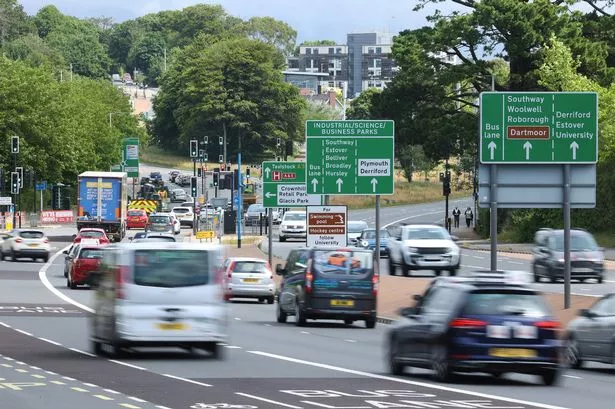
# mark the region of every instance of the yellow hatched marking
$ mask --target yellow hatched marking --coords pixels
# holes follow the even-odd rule
[[[71,387],[72,390],[79,392],[88,392],[88,390],[82,388],[76,387]]]
[[[141,407],[134,405],[126,403],[122,403],[124,404],[120,404],[120,406],[130,409],[141,409]]]
[[[22,369],[16,369],[17,372],[24,373],[28,373],[28,370]]]
[[[51,383],[58,385],[66,385],[66,383],[59,381],[51,381]]]
[[[102,400],[107,400],[105,401],[113,400],[113,398],[103,395],[93,395],[93,396]]]
[[[36,374],[34,374],[30,376],[40,379],[45,379],[45,376]]]

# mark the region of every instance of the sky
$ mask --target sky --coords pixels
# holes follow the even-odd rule
[[[431,6],[420,12],[411,11],[417,0],[384,0],[379,2],[372,0],[211,0],[57,0],[50,1],[41,0],[19,0],[28,14],[34,14],[45,5],[53,4],[63,13],[81,18],[106,16],[119,22],[162,10],[179,9],[199,3],[216,4],[222,5],[228,13],[246,20],[254,16],[269,16],[287,23],[298,32],[297,42],[313,40],[333,40],[340,44],[345,43],[347,33],[376,31],[396,34],[404,29],[415,29],[427,24],[425,17],[433,12],[435,6]]]

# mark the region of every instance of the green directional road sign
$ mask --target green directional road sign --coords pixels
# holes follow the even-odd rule
[[[117,165],[112,165],[110,169],[111,172],[121,172],[122,170],[122,165],[116,164]]]
[[[594,92],[483,92],[480,96],[480,159],[482,164],[497,163],[571,164],[596,163],[598,158],[598,97]]]
[[[126,172],[128,177],[135,178],[139,177],[139,138],[124,138],[122,142],[123,170]]]
[[[308,193],[319,194],[350,195],[389,195],[394,193],[394,120],[368,120],[334,121],[307,120],[306,125],[306,134],[307,142],[306,153]]]
[[[293,162],[267,161],[262,163],[263,197],[263,206],[267,208],[288,207],[304,207],[308,205],[321,205],[321,195],[308,195],[305,182],[306,178],[306,166],[305,162]]]

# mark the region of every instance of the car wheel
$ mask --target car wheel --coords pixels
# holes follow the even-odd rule
[[[46,255],[46,256],[42,258],[43,262],[47,263],[49,259],[49,255]]]
[[[306,322],[306,319],[304,314],[301,309],[299,302],[296,302],[295,307],[295,322],[296,326],[301,326],[299,327],[305,326]]]
[[[261,303],[262,303],[266,300],[265,299],[264,297],[260,297],[259,299],[258,297],[258,302]]]
[[[286,238],[282,236],[279,236],[279,242],[285,242],[286,240]]]
[[[541,281],[541,277],[539,276],[537,272],[536,265],[534,264],[532,264],[532,269],[533,279],[535,283],[537,283]]]
[[[211,355],[213,359],[220,360],[224,359],[223,352],[223,346],[216,342],[214,342],[209,345],[208,345],[206,349]]]
[[[352,325],[354,321],[354,320],[346,318],[345,320],[344,318],[344,324],[347,325]]]
[[[404,365],[398,362],[398,351],[399,347],[396,339],[391,339],[389,345],[388,362],[389,370],[392,375],[396,375],[398,376],[403,374],[405,367]]]
[[[434,270],[435,276],[438,277],[441,275],[441,270]]]
[[[458,269],[456,268],[449,270],[449,276],[456,276]]]
[[[432,354],[431,365],[433,372],[433,378],[440,382],[448,382],[451,377],[451,373],[450,366],[448,360],[448,352],[447,348],[443,344],[435,346]]]
[[[287,321],[287,314],[282,310],[281,306],[278,301],[276,310],[276,314],[277,322],[280,323],[286,323]]]
[[[553,370],[547,370],[542,373],[540,375],[545,385],[550,386],[556,385],[559,379],[559,371],[555,369],[551,369]]]
[[[602,276],[598,276],[597,278],[597,282],[598,284],[602,284],[603,282],[603,278]]]
[[[389,273],[390,275],[395,276],[397,271],[395,270],[397,270],[396,266],[392,260],[392,259],[389,258],[389,263],[388,261],[389,269]]]
[[[68,276],[68,272],[66,268],[64,270],[64,277],[67,278]]]
[[[409,268],[406,264],[402,263],[401,265],[402,269],[402,274],[404,277],[408,277],[409,275]]]
[[[18,257],[18,255],[15,251],[14,249],[12,250],[11,251],[11,260],[14,262],[16,262]]]
[[[582,366],[582,362],[579,345],[577,340],[571,335],[566,342],[566,361],[569,367],[574,369],[578,369]]]
[[[268,297],[267,298],[267,303],[269,304],[273,304],[274,302],[274,297],[272,296]]]
[[[96,355],[98,356],[102,355],[102,344],[98,341],[94,340],[90,340],[91,351]]]
[[[371,317],[365,320],[366,328],[370,329],[374,329],[376,325],[376,319],[375,317]]]

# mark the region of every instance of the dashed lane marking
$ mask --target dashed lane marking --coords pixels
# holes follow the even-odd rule
[[[203,383],[186,378],[184,378],[169,374],[161,374],[164,376],[169,378],[178,380],[186,382],[191,383],[202,386],[210,387],[213,385]]]
[[[92,395],[95,397],[102,400],[108,401],[115,400],[112,398],[104,395],[100,395],[96,394],[98,395]]]
[[[58,346],[62,346],[63,345],[59,343],[45,338],[38,337],[37,339],[38,339],[45,342]]]
[[[121,406],[130,409],[139,409],[142,407],[134,405],[126,403],[123,403],[119,405]]]
[[[147,371],[147,369],[142,367],[124,362],[116,360],[108,360],[111,362],[118,364],[135,369],[141,370],[143,371]]]
[[[81,392],[84,393],[89,392],[88,390],[78,387],[71,387],[71,389],[77,392]]]

